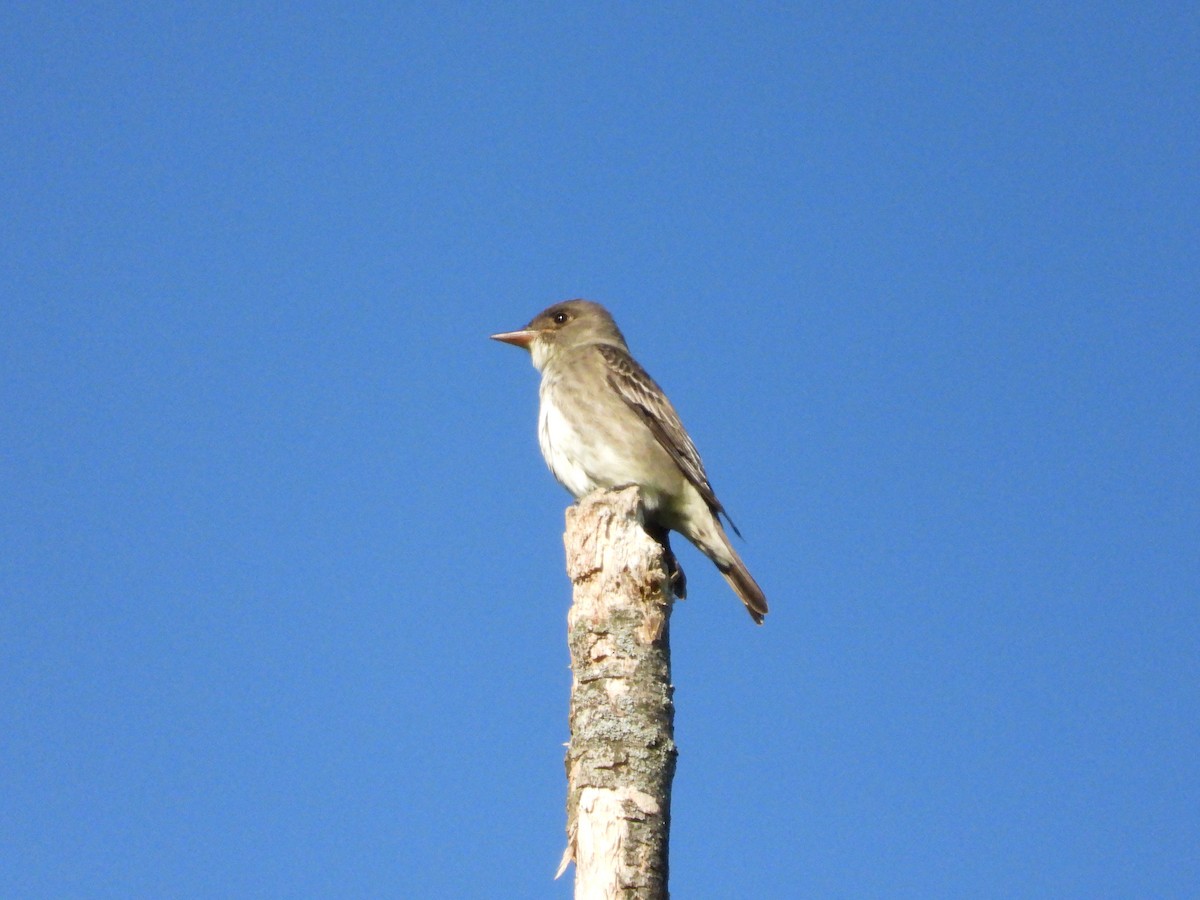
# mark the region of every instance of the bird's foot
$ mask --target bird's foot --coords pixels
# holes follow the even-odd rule
[[[671,591],[675,597],[681,600],[686,599],[686,577],[671,547],[669,539],[669,530],[655,524],[648,523],[646,527],[649,534],[662,546],[664,563],[666,568]]]
[[[673,553],[668,553],[668,573],[672,591],[676,597],[681,600],[686,599],[686,577],[682,569],[675,558]]]

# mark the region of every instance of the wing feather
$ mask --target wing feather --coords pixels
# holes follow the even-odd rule
[[[608,382],[621,398],[639,415],[691,484],[695,487],[714,514],[723,515],[738,536],[740,532],[720,503],[708,479],[700,456],[674,408],[660,387],[627,352],[616,346],[601,344],[596,347],[606,362]]]

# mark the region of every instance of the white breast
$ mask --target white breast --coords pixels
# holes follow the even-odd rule
[[[555,401],[553,382],[544,381],[540,391],[538,431],[539,446],[547,464],[557,480],[575,497],[579,498],[589,493],[598,486],[584,468],[581,461],[585,454],[583,438],[561,413]]]

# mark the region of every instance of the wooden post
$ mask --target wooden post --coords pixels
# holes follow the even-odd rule
[[[668,849],[671,786],[677,753],[673,737],[673,690],[670,677],[669,620],[673,599],[662,546],[645,531],[639,489],[631,487],[615,491],[593,493],[567,511],[565,541],[568,573],[573,584],[573,604],[568,616],[568,635],[573,675],[570,708],[570,741],[565,761],[568,779],[567,825],[568,843],[558,874],[574,859],[576,866],[575,899],[668,898]]]

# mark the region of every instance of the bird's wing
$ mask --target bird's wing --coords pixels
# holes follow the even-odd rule
[[[608,382],[620,397],[639,415],[714,513],[723,515],[740,538],[740,532],[724,510],[707,478],[700,456],[677,413],[663,391],[637,362],[625,351],[612,345],[600,344],[597,348],[605,362]]]

